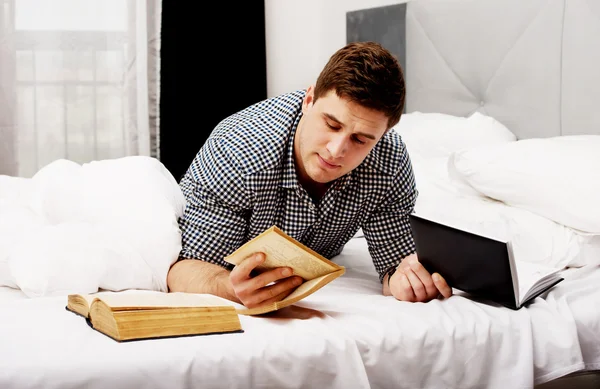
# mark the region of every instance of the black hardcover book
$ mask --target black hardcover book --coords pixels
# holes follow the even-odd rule
[[[473,296],[494,302],[515,310],[520,308],[563,280],[559,269],[528,262],[519,261],[514,258],[511,242],[496,239],[457,228],[413,214],[409,218],[419,260],[430,273],[437,272],[442,275],[450,286]]]

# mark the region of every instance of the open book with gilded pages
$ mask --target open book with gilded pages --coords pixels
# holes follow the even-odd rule
[[[90,294],[68,294],[66,309],[85,318],[90,327],[120,342],[125,341],[155,338],[185,336],[220,333],[243,332],[240,320],[233,303],[214,295],[185,293],[180,292],[166,293],[155,291],[129,290],[118,292],[107,291]]]

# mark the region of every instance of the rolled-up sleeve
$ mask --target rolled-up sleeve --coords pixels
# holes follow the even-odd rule
[[[245,240],[252,196],[248,193],[243,173],[239,167],[235,156],[219,138],[210,138],[196,157],[181,181],[180,186],[187,201],[185,210],[179,221],[179,225],[182,235],[182,249],[178,259],[199,259],[228,268],[233,267],[222,259],[242,245]]]

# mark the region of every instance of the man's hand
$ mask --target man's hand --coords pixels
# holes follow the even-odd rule
[[[440,297],[447,298],[452,295],[452,290],[441,275],[437,273],[431,275],[418,260],[415,253],[404,258],[389,281],[389,292],[397,299],[402,301],[419,302],[425,302]]]
[[[255,276],[252,273],[255,268],[264,262],[265,258],[264,253],[256,253],[249,256],[232,270],[229,277],[231,283],[235,294],[242,304],[249,308],[257,307],[269,303],[280,301],[288,295],[298,286],[304,281],[300,276],[292,276],[292,268],[284,267],[269,270],[261,273]]]

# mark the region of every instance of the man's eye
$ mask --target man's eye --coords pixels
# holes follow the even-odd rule
[[[357,137],[354,137],[354,141],[357,143],[363,145],[361,144],[365,144],[366,143]]]
[[[333,125],[328,122],[326,122],[326,124],[330,129],[334,130],[338,130],[340,128],[338,127]]]

